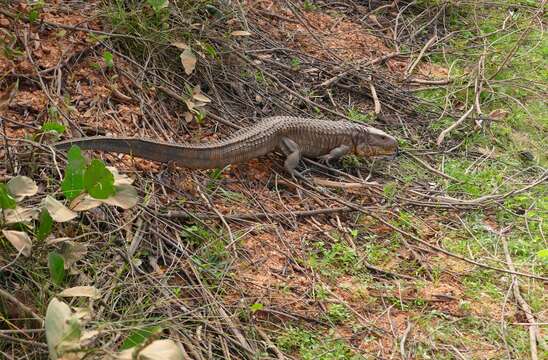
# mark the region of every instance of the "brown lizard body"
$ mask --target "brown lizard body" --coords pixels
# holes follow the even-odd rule
[[[164,162],[175,162],[187,168],[221,168],[229,164],[241,163],[277,150],[283,152],[287,157],[284,165],[288,172],[293,174],[302,156],[318,158],[327,162],[338,159],[346,154],[353,153],[366,156],[395,156],[398,148],[396,139],[380,130],[360,124],[346,121],[334,121],[295,117],[279,116],[265,119],[250,127],[240,130],[225,140],[204,144],[175,144],[158,141],[126,137],[116,137],[100,136],[66,140],[53,145],[58,149],[65,150],[74,144],[85,150],[96,150],[128,154],[149,160]]]

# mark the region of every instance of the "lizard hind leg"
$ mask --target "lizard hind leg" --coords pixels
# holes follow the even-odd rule
[[[284,167],[288,173],[295,177],[297,173],[296,169],[301,159],[301,153],[299,145],[294,141],[289,138],[285,137],[280,140],[279,149],[287,156],[284,163]]]

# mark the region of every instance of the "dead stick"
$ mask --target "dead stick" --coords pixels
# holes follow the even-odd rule
[[[468,111],[464,114],[455,122],[450,126],[441,132],[439,136],[438,137],[436,142],[438,146],[442,143],[446,135],[458,126],[471,114],[474,109],[474,105],[472,105]]]

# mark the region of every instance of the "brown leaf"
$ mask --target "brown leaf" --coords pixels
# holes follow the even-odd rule
[[[190,48],[186,48],[180,55],[181,62],[184,68],[186,74],[189,75],[194,71],[197,60],[196,57],[193,52]]]

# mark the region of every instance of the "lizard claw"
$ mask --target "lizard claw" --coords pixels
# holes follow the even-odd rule
[[[323,155],[318,158],[318,162],[331,168],[332,167],[333,167],[331,163],[332,158],[328,153],[327,155]]]

